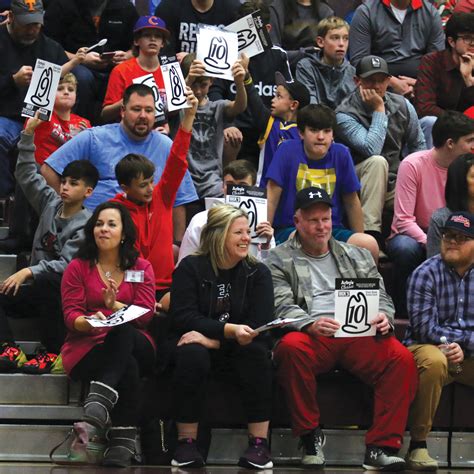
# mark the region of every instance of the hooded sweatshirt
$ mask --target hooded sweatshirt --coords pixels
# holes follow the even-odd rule
[[[156,290],[168,289],[171,285],[172,273],[174,269],[173,246],[173,230],[172,211],[178,189],[188,167],[186,158],[191,138],[191,133],[185,131],[180,128],[177,133],[172,146],[161,179],[154,188],[151,203],[138,204],[129,200],[125,194],[118,194],[111,200],[123,204],[129,211],[137,231],[136,247],[140,251],[140,255],[150,261],[155,275]]]
[[[323,62],[323,52],[309,53],[299,61],[296,67],[296,79],[305,85],[310,93],[312,104],[324,104],[334,109],[341,103],[343,99],[353,91],[356,87],[354,81],[355,69],[346,58],[340,66],[331,66]]]

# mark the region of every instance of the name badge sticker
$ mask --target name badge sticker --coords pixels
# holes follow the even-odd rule
[[[125,273],[124,281],[126,282],[135,283],[143,283],[144,281],[144,272],[143,270],[135,271],[131,270],[127,270]]]

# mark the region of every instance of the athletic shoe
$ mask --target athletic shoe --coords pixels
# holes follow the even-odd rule
[[[239,460],[238,465],[245,468],[255,469],[265,469],[273,467],[270,452],[266,438],[254,437],[250,436],[249,439],[248,446],[243,455]]]
[[[380,447],[373,446],[371,447],[367,447],[363,464],[363,468],[367,470],[384,471],[399,471],[404,470],[406,464],[403,458],[390,454],[388,450]]]
[[[412,470],[423,471],[432,471],[437,470],[438,466],[438,462],[434,459],[430,457],[427,448],[418,448],[412,450],[408,452],[405,458],[406,464],[406,469]]]
[[[52,365],[50,373],[53,374],[64,374],[66,373],[64,367],[63,368],[62,357],[60,353]]]
[[[17,370],[24,365],[27,360],[26,356],[18,345],[14,343],[8,342],[4,342],[0,347],[0,372],[12,372]]]
[[[206,465],[202,457],[197,448],[197,444],[195,439],[190,438],[186,438],[184,439],[178,440],[178,444],[175,451],[173,458],[170,464],[175,467],[180,467],[197,468]]]
[[[325,465],[325,457],[322,449],[326,441],[325,436],[321,430],[317,428],[311,432],[300,437],[300,445],[303,449],[303,454],[301,462],[304,467],[321,468]]]
[[[31,374],[45,374],[50,373],[54,363],[58,359],[58,355],[53,353],[49,353],[43,348],[37,349],[37,351],[35,356],[23,365],[22,369],[24,373]]]

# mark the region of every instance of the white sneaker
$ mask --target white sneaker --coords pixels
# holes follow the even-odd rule
[[[408,452],[405,458],[406,462],[406,468],[410,470],[425,471],[432,471],[437,470],[438,466],[438,462],[434,459],[430,457],[427,448],[418,448]]]

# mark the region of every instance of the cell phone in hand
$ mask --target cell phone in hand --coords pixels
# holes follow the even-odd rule
[[[116,53],[114,52],[104,52],[100,54],[100,58],[103,60],[109,60],[109,61],[113,59],[113,58]]]

